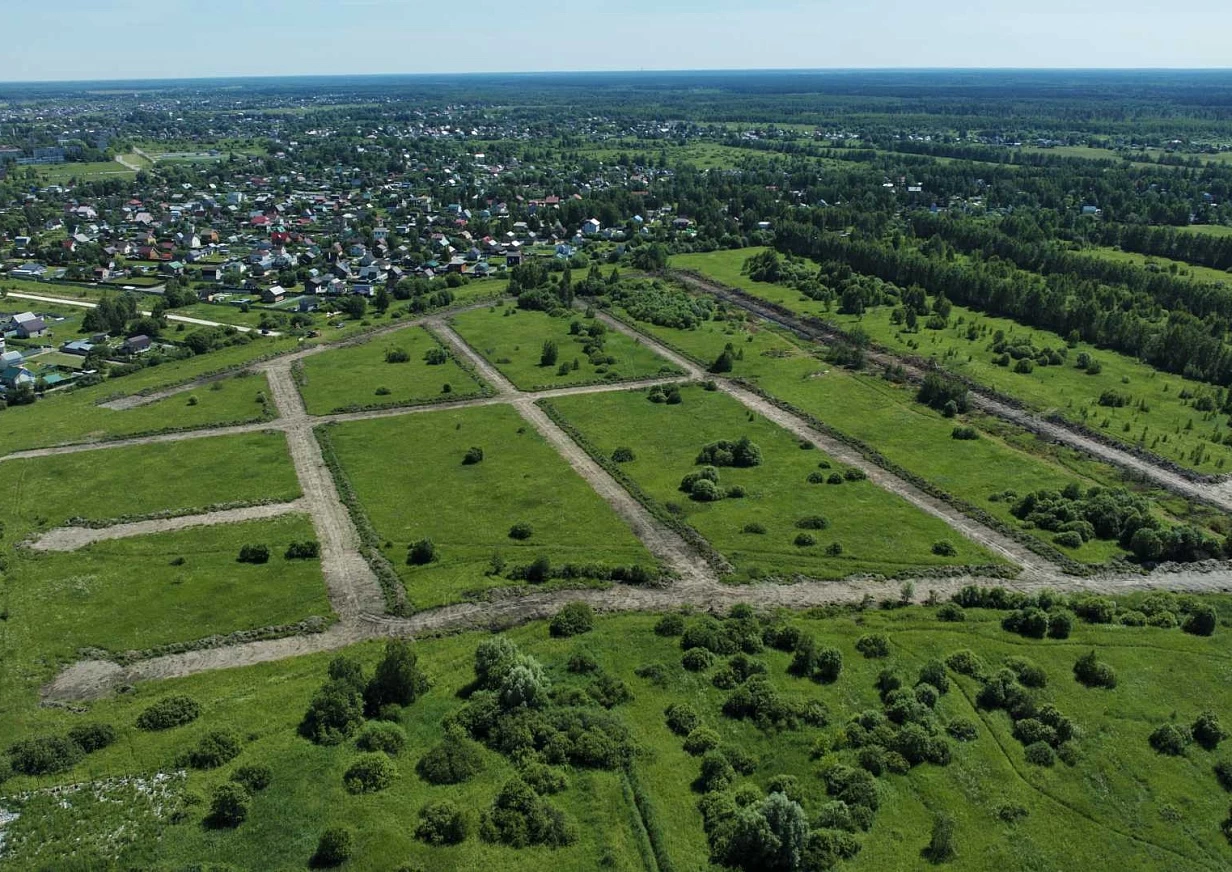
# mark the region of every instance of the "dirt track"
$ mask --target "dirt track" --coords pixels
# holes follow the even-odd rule
[[[372,334],[297,352],[251,367],[266,374],[280,418],[271,422],[16,452],[1,460],[268,430],[284,431],[304,496],[292,503],[184,518],[142,522],[97,530],[72,528],[48,532],[35,547],[65,551],[101,539],[299,511],[309,512],[322,545],[322,570],[332,606],[341,620],[322,633],[226,646],[146,659],[126,667],[99,660],[82,661],[64,670],[42,690],[45,702],[98,698],[125,684],[254,664],[343,647],[362,640],[393,636],[414,636],[461,628],[501,626],[552,615],[563,603],[582,599],[601,611],[666,610],[687,604],[701,609],[723,610],[740,601],[761,607],[797,607],[898,597],[898,584],[875,580],[728,585],[675,533],[658,522],[537,406],[537,398],[636,388],[709,377],[698,366],[624,324],[604,315],[606,323],[649,347],[684,370],[682,377],[521,393],[437,316],[383,328],[379,333],[423,323],[475,367],[497,395],[439,405],[385,409],[316,417],[308,416],[292,375],[292,364],[308,355],[370,339]],[[456,604],[401,618],[387,617],[378,581],[358,549],[358,534],[325,465],[312,429],[333,421],[354,421],[496,404],[511,404],[613,508],[654,555],[677,575],[666,586],[636,587],[617,585],[604,590],[517,592],[493,601]],[[874,482],[943,520],[962,535],[1022,566],[1025,572],[1013,582],[964,576],[916,580],[920,599],[932,591],[943,598],[970,583],[999,584],[1023,590],[1041,589],[1117,593],[1150,588],[1203,592],[1232,590],[1232,570],[1226,567],[1079,579],[1068,576],[1011,540],[977,523],[811,429],[807,423],[724,379],[714,378],[721,389],[741,403],[853,467],[863,469]]]

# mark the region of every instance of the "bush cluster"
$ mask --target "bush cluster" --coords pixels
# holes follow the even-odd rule
[[[320,556],[320,546],[318,542],[314,540],[306,540],[301,542],[295,541],[291,542],[285,553],[285,559],[314,559]]]
[[[695,461],[697,465],[707,465],[717,467],[754,467],[762,464],[762,453],[760,448],[746,437],[735,441],[721,440],[707,444],[699,453]]]
[[[482,813],[479,835],[486,841],[515,848],[539,845],[555,848],[567,846],[577,841],[578,833],[576,828],[559,809],[539,797],[529,785],[519,778],[514,778],[505,784],[489,808]]]
[[[136,723],[138,728],[147,731],[159,731],[169,729],[190,723],[198,718],[201,712],[200,705],[190,697],[179,695],[164,698],[146,708],[138,717]]]
[[[238,562],[254,564],[263,564],[268,562],[270,555],[270,550],[268,546],[263,544],[246,544],[241,547],[239,554],[237,558]]]

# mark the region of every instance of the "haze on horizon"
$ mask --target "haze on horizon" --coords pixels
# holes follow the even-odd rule
[[[5,10],[6,47],[0,54],[0,82],[120,79],[526,71],[879,68],[1226,68],[1232,65],[1226,38],[1232,26],[1232,4],[1224,0],[1192,0],[1173,14],[1143,0],[1040,0],[1032,4],[946,0],[912,4],[897,0],[867,0],[861,3],[809,0],[627,0],[619,5],[519,6],[493,0],[474,0],[462,9],[414,0],[270,0],[256,6],[240,0],[65,0],[52,4],[22,3]]]

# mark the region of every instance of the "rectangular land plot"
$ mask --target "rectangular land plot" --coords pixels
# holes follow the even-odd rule
[[[458,314],[450,322],[467,343],[495,366],[522,391],[607,381],[612,382],[679,374],[679,370],[646,347],[610,329],[601,335],[602,349],[588,357],[584,349],[589,339],[585,332],[600,322],[585,318],[581,312],[571,312],[557,318],[544,312],[521,310],[511,306],[504,309],[479,309]],[[543,359],[544,343],[554,342],[558,350],[554,363],[545,366]],[[573,322],[579,323],[579,334],[570,333]]]
[[[318,415],[361,408],[400,406],[429,402],[442,398],[461,399],[479,394],[483,387],[447,353],[438,341],[422,326],[412,326],[369,341],[312,355],[304,359],[300,387],[308,413]],[[437,355],[432,363],[425,357],[431,353]],[[405,352],[406,359],[401,361],[399,352]],[[395,360],[389,361],[391,351]]]
[[[8,606],[35,650],[51,650],[63,658],[82,648],[96,648],[118,653],[177,642],[187,642],[213,635],[295,623],[313,616],[325,618],[332,616],[318,559],[284,559],[284,553],[291,542],[315,539],[311,521],[301,514],[284,517],[97,542],[75,552],[37,554],[21,560],[14,579],[16,589]],[[241,546],[262,543],[270,548],[270,561],[260,565],[236,561]]]
[[[622,446],[632,449],[635,459],[621,467],[658,502],[677,505],[682,516],[735,565],[737,581],[761,576],[835,578],[870,572],[889,574],[915,568],[998,563],[996,557],[963,538],[944,523],[866,480],[824,483],[832,474],[841,477],[842,467],[820,452],[802,450],[796,437],[747,410],[731,397],[697,387],[686,387],[680,405],[651,403],[646,392],[632,391],[559,398],[551,404],[606,457]],[[762,464],[751,468],[720,468],[720,491],[735,485],[745,489],[746,496],[710,502],[696,502],[678,489],[684,476],[703,468],[696,461],[703,446],[721,440],[738,440],[746,436],[762,450]],[[956,552],[949,557],[933,554],[934,543],[949,542]],[[809,518],[825,518],[824,529],[810,529]],[[809,483],[812,473],[819,473],[823,482]],[[837,542],[840,554],[827,549]]]
[[[510,586],[516,582],[489,572],[495,554],[506,562],[510,570],[546,556],[554,566],[573,564],[653,567],[655,561],[620,518],[514,410],[507,406],[493,406],[331,425],[327,432],[342,466],[378,536],[390,545],[384,551],[403,579],[412,605],[421,608],[452,603],[489,588]],[[426,538],[434,542],[439,558],[426,565],[408,565],[408,545]],[[483,461],[464,465],[464,458],[471,446],[483,449]],[[514,524],[529,524],[531,535],[520,540],[509,536]]]
[[[718,281],[801,314],[829,320],[847,331],[859,327],[876,343],[898,353],[936,359],[942,366],[1019,400],[1039,412],[1053,412],[1129,445],[1138,445],[1196,471],[1213,474],[1227,473],[1232,462],[1232,446],[1223,442],[1232,435],[1219,404],[1220,389],[1159,370],[1123,354],[1081,342],[1068,348],[1065,337],[953,304],[946,328],[933,331],[922,324],[915,333],[891,322],[892,305],[869,308],[863,315],[845,315],[786,286],[752,281],[740,271],[745,260],[765,249],[754,248],[705,254],[677,256],[672,265],[698,271]],[[991,348],[999,332],[1010,344],[1029,341],[1038,350],[1049,348],[1066,354],[1060,365],[1035,366],[1031,372],[1015,372],[1014,359],[1002,367]],[[1082,353],[1099,362],[1099,372],[1079,369],[1075,364]]]

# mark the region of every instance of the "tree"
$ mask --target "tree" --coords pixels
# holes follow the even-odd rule
[[[733,353],[730,344],[720,354],[709,367],[709,372],[716,374],[729,373],[733,370],[735,358]]]
[[[542,347],[540,362],[540,366],[547,367],[553,366],[557,363],[558,357],[558,348],[557,343],[551,340],[545,340]]]
[[[497,635],[480,643],[476,649],[474,657],[474,669],[479,687],[487,689],[497,689],[520,656],[516,644],[505,636]]]
[[[449,734],[446,739],[428,751],[418,762],[416,769],[422,779],[433,785],[458,784],[468,780],[483,770],[484,766],[482,749],[477,743],[460,734]]]
[[[1216,713],[1210,710],[1206,710],[1199,714],[1192,727],[1191,732],[1194,740],[1206,750],[1214,750],[1229,734],[1224,730]]]
[[[934,819],[930,841],[924,852],[926,857],[933,863],[944,863],[956,857],[955,830],[954,820],[948,815],[939,813]]]
[[[339,299],[337,303],[340,310],[354,320],[362,319],[366,312],[367,303],[364,297],[356,295],[348,295]]]
[[[378,713],[383,706],[391,704],[402,706],[409,705],[430,688],[430,682],[417,663],[417,656],[407,641],[395,638],[386,643],[383,656],[364,692],[365,708],[371,714]]]
[[[540,664],[535,659],[521,654],[501,682],[499,694],[500,703],[506,709],[529,708],[538,708],[547,704],[550,688],[550,684]]]
[[[383,314],[387,311],[391,303],[390,295],[386,286],[382,285],[377,292],[374,299],[374,307],[378,313]]]
[[[250,797],[248,790],[241,784],[233,782],[226,782],[216,787],[212,797],[209,814],[206,820],[208,825],[220,828],[236,828],[248,817]]]
[[[300,734],[311,741],[323,745],[336,745],[353,735],[363,722],[363,702],[360,688],[350,681],[335,678],[326,683],[313,698],[299,728]]]

